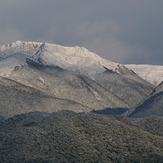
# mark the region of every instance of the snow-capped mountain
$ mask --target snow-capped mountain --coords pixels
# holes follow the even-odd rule
[[[124,108],[129,107],[125,102],[114,94],[97,83],[93,80],[85,76],[75,72],[61,69],[61,68],[56,67],[42,66],[38,67],[38,65],[33,62],[32,63],[28,63],[28,67],[18,68],[17,70],[13,71],[9,78],[18,82],[25,85],[32,87],[41,91],[47,94],[48,95],[73,101],[84,105],[90,108],[97,110],[109,107],[110,108],[115,108],[120,107]]]
[[[130,69],[131,69],[135,72],[141,77],[145,80],[155,85],[157,85],[163,81],[163,66],[159,65],[145,65],[129,64],[124,65],[129,68]]]
[[[136,105],[141,101],[148,97],[154,88],[153,86],[141,78],[131,70],[120,64],[112,62],[102,58],[96,54],[91,52],[84,48],[80,47],[66,47],[58,45],[45,43],[29,42],[17,41],[14,43],[0,46],[0,75],[8,78],[18,82],[24,85],[32,87],[41,91],[49,95],[74,101],[82,104],[88,107],[95,109],[114,108],[118,107],[125,108],[129,106],[132,107]],[[87,78],[83,77],[87,75]]]
[[[96,54],[91,52],[85,48],[81,47],[66,47],[54,44],[45,43],[31,42],[16,41],[16,42],[6,45],[4,45],[0,46],[0,75],[7,75],[11,73],[11,71],[13,71],[16,66],[19,66],[26,65],[26,58],[30,58],[32,60],[41,64],[46,65],[57,66],[61,68],[74,71],[79,72],[92,78],[95,74],[104,72],[107,68],[118,73],[120,73],[119,71],[119,67],[123,67],[123,65],[116,63],[112,62],[102,58]]]

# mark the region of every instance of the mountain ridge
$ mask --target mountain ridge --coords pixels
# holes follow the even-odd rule
[[[82,93],[75,94],[76,90],[72,87],[75,83],[81,88],[82,85],[84,91],[89,88],[89,90],[98,102],[100,100],[107,104],[106,100],[106,96],[104,97],[102,92],[109,92],[105,94],[110,98],[114,96],[110,94],[112,93],[120,98],[131,107],[135,106],[139,102],[144,99],[151,93],[153,89],[153,85],[140,78],[140,77],[131,70],[125,67],[124,65],[112,62],[102,58],[96,54],[91,52],[83,47],[66,47],[59,45],[46,43],[34,42],[29,42],[17,41],[11,44],[0,46],[0,75],[4,76],[11,79],[21,83],[35,88],[47,93],[57,94],[60,98],[64,98],[67,93],[66,99],[72,96],[67,95],[74,90],[74,96],[72,100],[75,98],[80,104],[82,99],[87,102],[89,98],[83,99],[84,96],[87,97],[86,93],[81,99],[77,96]],[[89,78],[83,81],[78,77],[81,75],[83,75]],[[109,108],[110,105],[106,106],[101,103],[100,105],[105,107],[101,109]],[[56,71],[63,70],[59,72],[64,75],[62,76],[56,73]],[[86,80],[93,86],[88,86],[88,82],[86,85]],[[70,75],[68,78],[68,75],[64,76],[65,72]],[[38,69],[42,67],[41,71]],[[75,73],[80,74],[80,75],[76,75]],[[63,92],[60,95],[59,92]],[[97,102],[91,102],[92,104]],[[49,78],[49,81],[46,79]],[[83,87],[85,84],[85,88]],[[73,88],[70,90],[69,88]],[[63,97],[60,96],[62,94]]]
[[[14,54],[25,54],[24,59],[26,56],[30,58],[36,62],[40,62],[44,65],[51,65],[55,66],[56,65],[64,69],[72,70],[74,71],[78,71],[84,74],[84,75],[88,75],[92,78],[94,74],[103,72],[107,69],[104,68],[107,68],[116,72],[120,74],[118,65],[123,67],[123,65],[122,64],[116,63],[113,62],[102,58],[98,55],[94,53],[83,47],[77,47],[79,46],[73,47],[67,47],[59,45],[46,43],[36,42],[32,42],[16,41],[16,42],[9,44],[0,46],[0,58],[3,58],[8,57]]]

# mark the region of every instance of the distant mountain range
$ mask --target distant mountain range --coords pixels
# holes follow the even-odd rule
[[[130,69],[131,69],[135,72],[141,77],[145,80],[157,86],[159,84],[163,81],[163,66],[159,65],[148,65],[142,64],[144,65],[134,64],[126,64],[125,66],[129,68]]]

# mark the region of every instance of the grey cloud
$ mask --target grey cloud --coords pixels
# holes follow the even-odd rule
[[[127,0],[120,1],[112,0],[100,0],[102,1],[94,0],[47,0],[49,1],[41,0],[1,0],[0,11],[0,36],[1,34],[0,44],[2,44],[16,40],[35,41],[49,42],[69,46],[83,46],[107,59],[122,63],[140,63],[163,64],[163,40],[162,42],[163,34],[163,10],[162,12],[163,1],[159,0],[155,1],[151,0],[139,0],[135,1]]]

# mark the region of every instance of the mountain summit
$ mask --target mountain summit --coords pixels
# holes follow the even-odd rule
[[[111,70],[115,72],[120,73],[120,68],[125,66],[120,64],[112,62],[108,60],[102,58],[98,55],[94,53],[91,52],[85,48],[76,46],[77,47],[66,47],[59,45],[46,43],[32,42],[16,41],[16,42],[6,45],[4,45],[0,46],[0,58],[4,60],[0,62],[0,67],[4,67],[5,65],[9,68],[7,69],[1,69],[0,72],[1,75],[5,73],[7,75],[11,73],[11,71],[13,71],[16,66],[21,66],[26,65],[26,60],[27,58],[32,60],[40,64],[53,66],[57,66],[61,68],[74,71],[79,72],[92,78],[95,74],[104,72],[107,69]]]
[[[98,55],[89,51],[85,48],[81,47],[66,47],[59,45],[46,43],[17,41],[7,45],[0,46],[0,76],[6,77],[27,86],[32,87],[41,91],[51,96],[62,98],[75,101],[83,104],[94,109],[99,108],[108,108],[121,107],[128,108],[128,104],[131,108],[136,105],[147,97],[152,92],[154,87],[152,85],[141,78],[131,70],[125,67],[124,65],[112,62],[108,60],[102,58]],[[112,102],[108,105],[109,100]],[[92,96],[92,102],[90,100]],[[118,105],[121,103],[123,105]],[[120,101],[123,100],[124,102]]]

